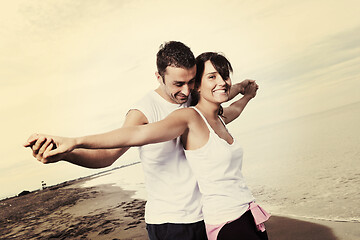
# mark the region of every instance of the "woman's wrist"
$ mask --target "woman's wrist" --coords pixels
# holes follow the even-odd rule
[[[242,98],[245,100],[250,101],[254,96],[250,94],[245,94]]]
[[[84,142],[83,144],[84,140],[83,142],[83,137],[75,137],[77,138],[73,138],[74,142],[74,149],[79,148],[83,148],[84,146]]]
[[[235,84],[238,95],[239,93],[243,95],[244,95],[245,91],[245,87],[243,82]]]

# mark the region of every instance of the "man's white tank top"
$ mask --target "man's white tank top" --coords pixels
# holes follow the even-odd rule
[[[194,175],[185,157],[183,145],[178,137],[176,139],[162,143],[150,144],[139,147],[139,152],[144,172],[145,182],[147,193],[147,202],[145,208],[145,221],[150,224],[173,223],[193,223],[203,219],[201,208],[201,195]],[[173,111],[180,108],[188,107],[188,103],[180,105],[171,103],[162,98],[157,92],[153,91],[149,93],[132,108],[141,111],[146,117],[149,123],[157,122],[163,119]]]
[[[245,182],[241,172],[242,164],[243,150],[234,139],[232,144],[230,144],[216,134],[200,111],[194,107],[194,108],[203,119],[209,130],[209,138],[206,144],[200,148],[195,150],[185,150],[186,157],[197,179],[200,190],[202,194],[203,213],[205,223],[210,224],[220,224],[237,218],[247,211],[250,202],[254,201],[254,197]],[[219,116],[220,120],[222,121],[221,117]]]

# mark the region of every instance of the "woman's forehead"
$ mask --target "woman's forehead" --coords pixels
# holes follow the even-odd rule
[[[205,62],[204,65],[204,73],[217,72],[217,71],[210,60],[209,60]]]

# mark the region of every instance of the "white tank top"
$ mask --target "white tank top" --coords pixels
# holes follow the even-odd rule
[[[173,223],[193,223],[203,219],[201,208],[201,195],[194,175],[185,157],[183,146],[179,137],[175,139],[167,142],[145,145],[139,148],[139,152],[144,172],[145,182],[147,193],[147,202],[145,208],[145,221],[150,224]],[[131,109],[137,109],[145,115],[149,123],[160,121],[170,114],[174,110],[188,106],[188,104],[173,104],[167,101],[154,91],[151,91]]]
[[[206,144],[200,148],[195,150],[185,150],[186,157],[197,179],[200,190],[202,194],[203,213],[205,223],[210,224],[220,224],[237,218],[247,211],[250,202],[255,200],[245,182],[241,172],[243,151],[241,147],[237,144],[235,140],[230,144],[216,134],[199,110],[193,107],[203,119],[209,130],[209,138]],[[220,120],[222,121],[221,117],[219,116]]]

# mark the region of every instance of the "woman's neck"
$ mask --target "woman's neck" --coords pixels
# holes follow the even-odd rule
[[[210,119],[217,120],[218,118],[218,114],[220,106],[220,104],[212,103],[207,101],[203,101],[201,98],[196,106],[196,108],[200,110],[205,117],[210,120]]]

